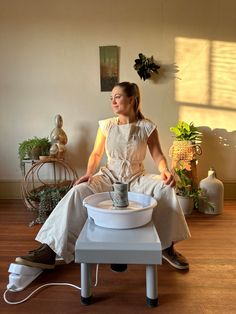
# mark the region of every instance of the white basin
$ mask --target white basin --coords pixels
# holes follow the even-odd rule
[[[102,227],[116,229],[127,229],[136,228],[144,225],[151,221],[152,217],[153,208],[157,205],[157,201],[151,196],[139,193],[128,192],[129,206],[124,208],[114,208],[112,201],[110,197],[109,192],[100,193],[94,194],[85,198],[82,204],[87,208],[88,216],[93,219],[95,224]]]

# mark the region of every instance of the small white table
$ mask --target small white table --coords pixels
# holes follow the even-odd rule
[[[162,263],[162,249],[159,237],[152,221],[146,225],[135,229],[125,229],[121,230],[104,228],[95,225],[92,219],[88,218],[77,240],[75,247],[75,263],[81,263],[81,304],[88,305],[92,303],[91,278],[91,264],[100,264],[146,264],[146,301],[148,306],[153,307],[158,306],[157,275],[157,265]]]

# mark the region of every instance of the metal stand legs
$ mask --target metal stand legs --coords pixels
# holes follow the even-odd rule
[[[157,281],[157,269],[156,265],[146,265],[146,301],[148,306],[151,307],[156,307],[158,304],[158,300]]]
[[[84,305],[88,305],[92,303],[92,299],[91,282],[91,265],[87,263],[81,263],[81,303]]]
[[[158,304],[157,277],[157,266],[155,265],[146,265],[146,302],[149,307],[156,307]],[[91,264],[85,263],[81,263],[81,303],[84,305],[90,305],[92,302],[91,279]]]

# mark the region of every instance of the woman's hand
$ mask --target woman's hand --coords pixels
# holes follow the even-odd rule
[[[168,169],[164,169],[161,173],[161,178],[164,182],[167,185],[171,185],[169,186],[174,187],[176,183],[175,179],[173,175]]]
[[[83,182],[87,182],[90,183],[92,176],[93,175],[85,175],[81,177],[76,181],[75,180],[74,186],[75,186]]]

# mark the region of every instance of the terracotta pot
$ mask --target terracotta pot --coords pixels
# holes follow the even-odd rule
[[[43,161],[47,161],[50,160],[50,156],[39,156],[39,160]]]

